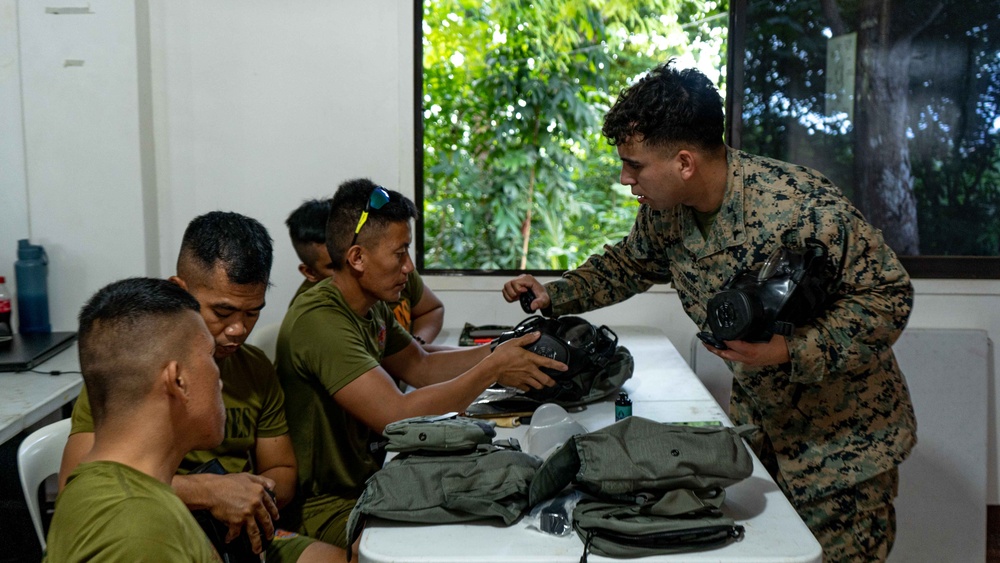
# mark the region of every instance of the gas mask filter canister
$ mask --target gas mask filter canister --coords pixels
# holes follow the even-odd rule
[[[708,322],[711,332],[702,332],[697,335],[703,341],[717,348],[725,349],[724,340],[738,340],[752,342],[768,342],[774,334],[791,335],[794,328],[819,315],[826,307],[835,278],[828,263],[828,250],[823,243],[815,239],[806,239],[806,248],[801,253],[784,246],[778,248],[765,262],[759,270],[744,269],[729,279],[718,293],[709,300],[707,307]]]

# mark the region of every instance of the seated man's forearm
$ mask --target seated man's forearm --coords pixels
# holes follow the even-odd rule
[[[273,467],[261,472],[260,475],[271,479],[276,483],[273,492],[275,496],[275,501],[279,509],[284,507],[294,498],[296,487],[297,472],[295,467],[283,466]]]

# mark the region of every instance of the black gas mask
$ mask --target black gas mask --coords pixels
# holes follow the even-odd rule
[[[539,339],[524,348],[529,351],[562,362],[570,368],[564,372],[541,367],[542,371],[557,381],[570,379],[581,371],[595,366],[604,367],[613,357],[617,347],[618,336],[606,326],[596,327],[582,318],[570,316],[550,318],[535,315],[525,319],[511,330],[504,332],[494,341],[494,345],[538,331],[541,333]]]
[[[774,334],[791,335],[794,328],[817,316],[825,309],[836,277],[829,266],[827,247],[817,239],[806,239],[806,249],[799,253],[783,246],[775,251],[758,270],[743,269],[729,279],[718,293],[709,300],[707,307],[708,322],[711,332],[700,332],[697,337],[708,344],[720,349],[726,348],[723,341],[736,340],[751,342],[768,342]]]

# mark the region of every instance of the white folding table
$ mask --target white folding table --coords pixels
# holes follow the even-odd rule
[[[426,525],[392,522],[376,518],[370,520],[360,541],[360,561],[366,563],[578,563],[583,552],[583,543],[576,534],[560,537],[544,534],[530,527],[523,517],[510,526],[490,522]],[[745,536],[740,540],[715,549],[637,559],[652,562],[819,563],[822,559],[821,547],[755,456],[752,477],[727,488],[723,511],[745,527]],[[718,420],[730,426],[728,418],[667,338],[659,330],[643,327],[613,327],[621,344],[629,348],[635,359],[635,372],[624,387],[633,402],[633,415],[663,422],[684,422]],[[590,432],[614,422],[613,396],[606,401],[594,404],[570,415]],[[498,429],[498,438],[515,437],[523,441],[528,427],[521,426],[513,429]],[[590,553],[587,560],[595,562],[620,561]],[[457,336],[447,334],[444,342],[457,341]]]
[[[79,364],[77,342],[73,344],[29,371],[15,372],[0,372],[0,443],[5,442],[22,431],[58,409],[78,396],[83,386],[83,381],[80,373],[67,373],[79,371]],[[60,375],[49,375],[53,371],[59,371]]]

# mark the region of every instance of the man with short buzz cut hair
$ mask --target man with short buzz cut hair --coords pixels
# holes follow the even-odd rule
[[[92,397],[95,428],[93,448],[81,458],[58,498],[47,538],[46,562],[63,563],[90,561],[141,561],[155,555],[157,561],[214,562],[220,559],[189,510],[177,497],[169,484],[187,450],[214,448],[223,440],[225,417],[218,367],[213,360],[214,342],[200,316],[198,300],[177,285],[164,280],[132,278],[110,284],[97,292],[79,312],[79,351],[82,377]]]
[[[346,554],[337,548],[291,532],[274,529],[280,511],[296,494],[296,464],[284,411],[284,396],[270,361],[262,351],[245,343],[265,304],[273,257],[272,241],[265,227],[254,219],[232,212],[213,211],[192,219],[184,233],[177,262],[177,274],[169,280],[188,291],[199,301],[201,314],[215,341],[214,355],[224,383],[223,398],[227,409],[225,441],[216,449],[191,451],[185,458],[171,483],[177,494],[191,510],[205,509],[229,527],[228,541],[246,533],[255,552],[260,552],[269,538],[266,553],[268,561],[310,562],[346,559]],[[94,437],[86,389],[74,408],[71,435],[64,452],[61,477],[67,474],[87,451]],[[216,458],[228,474],[190,473],[194,469]]]
[[[288,216],[285,222],[293,247],[300,261],[298,268],[299,272],[304,276],[305,280],[296,292],[296,296],[320,281],[330,276],[331,265],[325,247],[325,235],[327,219],[329,215],[330,205],[330,199],[310,199],[305,201]]]
[[[408,417],[462,411],[485,389],[497,382],[524,390],[555,384],[538,368],[567,369],[564,364],[522,349],[540,336],[536,333],[503,343],[491,351],[489,346],[429,352],[415,342],[395,318],[387,304],[398,300],[414,267],[409,255],[412,219],[417,215],[412,200],[365,179],[344,183],[333,198],[327,226],[327,252],[331,258],[332,276],[296,298],[287,312],[279,332],[275,364],[285,393],[289,426],[299,464],[300,496],[286,514],[299,523],[299,531],[341,547],[346,547],[345,523],[367,480],[381,465],[368,448],[388,423]],[[416,389],[403,395],[395,378]]]
[[[331,199],[312,199],[304,202],[290,214],[286,221],[293,247],[301,262],[298,267],[305,279],[296,291],[293,300],[322,280],[331,277],[333,273],[332,262],[326,246],[326,228],[331,206]],[[420,274],[414,269],[408,275],[406,286],[401,293],[399,300],[390,304],[396,319],[422,346],[433,342],[442,329],[445,311],[443,303],[431,289],[425,286]],[[345,186],[357,183],[365,187],[371,182],[367,180],[350,180]]]

